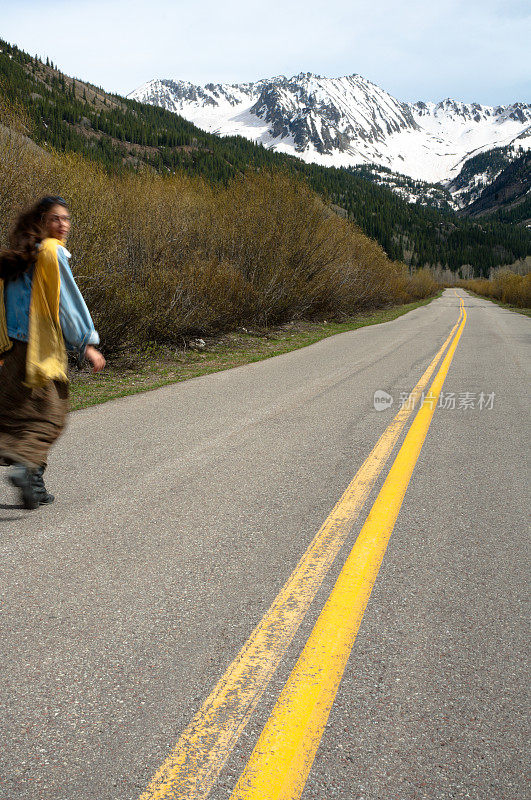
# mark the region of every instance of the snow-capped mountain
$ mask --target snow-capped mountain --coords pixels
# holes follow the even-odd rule
[[[531,104],[520,103],[496,107],[465,103],[448,99],[436,104],[431,102],[403,103],[373,83],[358,75],[336,78],[325,78],[307,72],[290,78],[281,76],[252,83],[194,85],[184,81],[152,80],[130,94],[129,98],[157,105],[180,114],[203,130],[222,135],[241,135],[274,150],[295,155],[306,161],[332,166],[378,165],[415,179],[432,183],[450,181],[458,175],[467,159],[491,148],[512,146],[516,154],[531,147]]]

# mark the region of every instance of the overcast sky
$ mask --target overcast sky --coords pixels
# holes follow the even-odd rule
[[[359,73],[402,100],[440,100],[446,97],[492,105],[531,100],[531,3],[527,0],[308,0],[299,3],[292,0],[202,0],[197,5],[191,0],[50,0],[0,1],[0,37],[31,53],[50,57],[66,74],[81,78],[116,93],[126,94],[152,78],[186,79],[195,83],[253,81],[260,78],[309,72],[334,77]]]

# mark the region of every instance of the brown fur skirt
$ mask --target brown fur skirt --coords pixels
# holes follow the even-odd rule
[[[50,381],[41,389],[31,389],[25,386],[27,343],[14,341],[12,349],[4,356],[4,365],[0,367],[0,464],[21,463],[31,468],[47,465],[48,450],[64,429],[69,405],[69,387],[67,382]]]

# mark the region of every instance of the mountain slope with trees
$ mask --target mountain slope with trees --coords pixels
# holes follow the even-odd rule
[[[495,180],[482,191],[480,195],[466,210],[468,216],[479,216],[499,211],[499,220],[507,219],[510,213],[513,222],[522,222],[529,223],[531,214],[530,208],[531,200],[531,153],[524,153],[506,166],[497,176]]]
[[[220,138],[204,132],[177,115],[165,110],[107,93],[101,88],[65,75],[50,60],[32,56],[0,39],[0,89],[8,105],[20,109],[27,122],[27,135],[40,146],[53,148],[61,152],[74,152],[103,165],[108,172],[122,174],[147,168],[162,174],[181,172],[225,186],[238,175],[263,170],[279,170],[289,175],[300,176],[329,203],[340,207],[369,236],[377,240],[392,260],[402,260],[412,266],[438,265],[457,271],[463,265],[471,265],[476,275],[487,275],[491,267],[512,263],[531,254],[531,234],[527,229],[501,217],[475,220],[459,218],[455,213],[408,203],[392,191],[348,170],[303,163],[294,157],[275,153],[240,137]]]

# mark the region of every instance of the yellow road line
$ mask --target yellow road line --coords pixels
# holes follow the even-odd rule
[[[279,594],[225,673],[181,735],[171,753],[138,800],[203,800],[207,797],[221,770],[294,636],[326,574],[346,539],[366,499],[385,464],[418,399],[434,372],[461,319],[461,311],[459,319],[410,395],[411,400],[400,409],[360,468],[317,534]]]
[[[296,800],[302,793],[359,627],[410,479],[428,431],[436,403],[466,321],[466,315],[462,299],[463,320],[430,390],[430,402],[424,401],[411,426],[355,544],[320,615],[307,643],[286,684],[231,796],[231,800]]]

